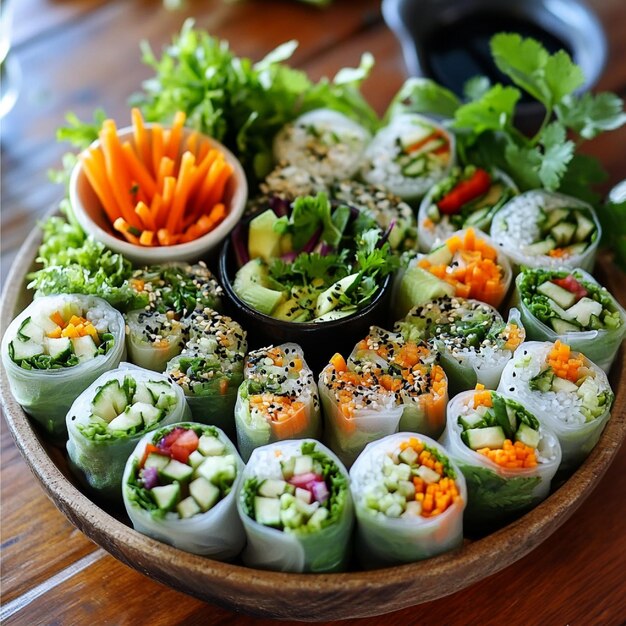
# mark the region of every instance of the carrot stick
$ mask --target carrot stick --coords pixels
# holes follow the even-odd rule
[[[210,167],[207,175],[203,182],[202,186],[199,192],[196,196],[196,200],[194,204],[194,212],[197,216],[204,212],[204,208],[206,205],[206,201],[212,189],[219,174],[225,163],[221,153],[213,162]]]
[[[137,205],[135,209],[136,213],[142,221],[145,228],[152,231],[156,230],[156,226],[154,221],[149,207],[145,203],[140,201]]]
[[[106,180],[106,174],[100,167],[95,159],[88,153],[81,154],[81,161],[88,180],[99,199],[106,214],[112,224],[121,214],[116,202]]]
[[[137,228],[141,228],[141,225],[135,214],[130,199],[130,181],[126,175],[126,171],[123,164],[121,148],[115,130],[114,122],[112,125],[107,125],[107,120],[103,125],[103,129],[100,134],[102,149],[104,154],[107,176],[109,183],[122,215],[129,224]]]
[[[197,153],[197,160],[198,162],[202,161],[211,150],[214,150],[208,142],[206,141],[200,143]]]
[[[223,169],[219,172],[218,176],[210,193],[206,200],[205,206],[213,206],[223,198],[224,190],[227,182],[232,174],[232,167],[225,161]]]
[[[194,130],[194,131],[189,134],[185,142],[185,149],[195,154],[197,162],[201,161],[198,157],[197,146],[199,137],[198,132]]]
[[[127,166],[131,173],[132,178],[138,183],[147,196],[149,200],[151,200],[156,190],[156,184],[152,176],[140,160],[129,142],[124,142],[122,148]]]
[[[172,176],[167,176],[164,180],[162,199],[162,203],[156,219],[157,226],[160,228],[164,227],[172,204],[176,185],[176,179]]]
[[[116,219],[113,225],[113,228],[122,234],[130,243],[136,244],[140,243],[138,237],[130,232],[131,227],[122,217]]]
[[[163,156],[164,145],[163,130],[160,124],[153,124],[151,135],[152,141],[152,168],[155,175],[158,173],[161,160]]]
[[[185,113],[183,111],[179,111],[175,114],[166,151],[166,155],[171,159],[176,160],[180,149],[180,144],[182,136],[182,132],[186,117]]]
[[[158,173],[157,184],[158,188],[162,189],[163,187],[164,179],[169,176],[172,176],[174,171],[174,166],[175,164],[173,160],[167,157],[163,157],[160,163]]]
[[[145,167],[150,171],[152,164],[148,134],[145,128],[141,112],[136,108],[131,109],[131,116],[133,128],[133,133],[136,149]]]
[[[162,204],[163,199],[160,193],[155,193],[150,206],[150,211],[153,220],[156,224],[160,209]]]
[[[152,246],[154,237],[154,231],[148,230],[144,230],[140,236],[139,241],[140,245],[147,246]]]
[[[193,171],[195,160],[194,155],[189,152],[185,152],[182,157],[174,196],[171,209],[167,218],[166,227],[172,234],[178,233],[183,221],[183,215],[190,189],[189,185],[193,177]]]

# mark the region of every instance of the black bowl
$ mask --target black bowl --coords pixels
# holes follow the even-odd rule
[[[290,342],[294,342],[302,346],[308,366],[317,374],[328,362],[334,353],[339,352],[347,356],[352,350],[357,342],[368,334],[369,327],[373,325],[385,326],[388,321],[392,282],[392,276],[388,276],[370,304],[351,315],[337,320],[316,323],[312,322],[297,323],[276,319],[255,310],[238,297],[232,286],[232,282],[238,269],[238,262],[229,236],[221,248],[218,271],[220,281],[226,294],[225,305],[226,312],[239,322],[247,332],[250,349]]]

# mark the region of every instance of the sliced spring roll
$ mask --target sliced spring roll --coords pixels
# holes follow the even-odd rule
[[[12,392],[16,400],[47,433],[55,438],[62,439],[67,435],[65,417],[74,400],[95,380],[103,373],[118,366],[125,354],[124,339],[125,327],[122,315],[101,298],[76,294],[39,297],[12,321],[2,339],[2,360]]]
[[[626,313],[613,296],[588,273],[580,269],[573,270],[525,269],[517,276],[516,283],[515,301],[521,312],[521,318],[530,339],[544,341],[560,340],[575,350],[581,352],[607,373],[626,333]]]
[[[513,358],[504,369],[498,391],[511,395],[536,415],[540,422],[552,430],[558,438],[562,449],[562,462],[561,469],[568,470],[576,468],[587,456],[596,444],[609,418],[614,396],[607,377],[603,370],[581,353],[571,351],[570,347],[558,340],[554,342],[525,342],[517,349]]]
[[[394,393],[396,404],[402,406],[403,410],[399,425],[399,430],[419,433],[437,439],[445,428],[445,409],[448,399],[447,378],[443,369],[437,362],[437,355],[426,344],[407,341],[401,333],[389,331],[373,325],[367,337],[357,344],[348,359],[347,366],[349,370],[361,373],[370,373],[381,387]]]
[[[362,178],[368,183],[385,187],[394,194],[406,200],[415,200],[421,198],[433,185],[447,174],[454,162],[454,137],[436,122],[417,114],[402,114],[393,118],[390,124],[377,133],[365,152],[361,173]]]
[[[255,568],[294,572],[329,572],[345,570],[350,550],[350,540],[353,523],[353,505],[350,493],[348,473],[336,456],[316,440],[308,439],[300,441],[281,441],[255,449],[244,471],[237,502],[239,513],[244,525],[247,538],[247,545],[242,555],[245,564]]]
[[[243,361],[247,348],[246,333],[239,324],[229,317],[207,308],[202,311],[196,311],[188,320],[189,340],[182,352],[167,363],[166,373],[171,380],[182,388],[191,410],[194,421],[218,426],[230,437],[234,438],[235,434],[233,411],[237,396],[237,390],[243,379]]]
[[[406,340],[430,342],[440,355],[442,365],[447,375],[450,393],[457,393],[472,387],[479,383],[493,389],[497,387],[502,371],[518,346],[524,341],[525,333],[518,310],[512,307],[506,323],[497,310],[485,303],[459,298],[441,298],[427,304],[413,308],[403,320],[396,323],[394,330],[403,334]]]
[[[418,214],[419,234],[419,247],[424,252],[428,252],[437,244],[445,240],[458,230],[473,227],[488,232],[494,216],[506,202],[519,192],[515,184],[506,174],[494,168],[487,170],[471,165],[463,167],[454,167],[449,175],[434,185],[421,202]]]
[[[330,190],[330,196],[332,200],[354,207],[366,215],[374,219],[378,225],[386,231],[389,231],[387,240],[393,250],[411,250],[415,248],[417,233],[416,220],[412,208],[398,196],[392,193],[382,185],[371,185],[349,180],[339,182],[333,185]]]
[[[185,551],[219,560],[231,559],[241,551],[246,538],[237,511],[235,499],[243,464],[234,446],[219,428],[193,422],[180,422],[147,434],[140,440],[125,466],[122,484],[124,505],[136,531]]]
[[[461,547],[463,540],[463,513],[467,500],[465,480],[444,449],[431,439],[402,431],[369,444],[357,459],[350,471],[351,489],[355,504],[358,553],[364,567],[375,567],[410,562],[428,558]]]
[[[468,504],[465,514],[466,521],[475,527],[496,525],[528,510],[547,497],[551,482],[561,462],[561,450],[557,437],[519,402],[504,394],[486,390],[479,384],[476,390],[465,391],[454,397],[448,405],[447,427],[440,441],[465,476],[468,493]]]
[[[66,421],[69,438],[67,444],[70,466],[80,480],[101,497],[121,501],[121,481],[127,459],[143,435],[159,427],[186,420],[190,415],[182,390],[168,381],[165,376],[127,364],[122,362],[119,368],[103,374],[74,400],[67,416]]]
[[[359,124],[341,113],[328,109],[317,109],[304,114],[283,128],[276,136],[273,146],[275,159],[280,163],[294,165],[329,183],[334,181],[352,178],[358,170],[365,149],[371,138],[369,132]]]
[[[601,227],[594,210],[591,206],[575,198],[552,192],[541,190],[532,190],[524,193],[510,200],[494,218],[490,231],[491,237],[513,264],[518,266],[537,267],[557,267],[582,268],[588,271],[592,271],[598,246],[601,236]]]
[[[452,234],[443,244],[426,255],[421,255],[410,261],[405,270],[398,273],[394,285],[394,312],[396,320],[403,317],[409,309],[445,295],[479,300],[498,308],[503,301],[511,284],[512,272],[509,262],[506,258],[486,235],[472,228]]]
[[[347,364],[342,355],[337,353],[331,359],[328,365],[320,373],[318,385],[325,421],[325,441],[348,468],[368,443],[390,434],[397,432],[404,410],[404,405],[396,403],[396,394],[384,387],[368,368],[357,371],[348,369]]]
[[[239,388],[234,412],[238,447],[243,459],[247,461],[255,448],[277,441],[288,439],[319,438],[321,434],[321,420],[319,396],[313,373],[305,362],[302,348],[293,342],[275,346],[271,346],[250,352],[246,358],[245,379]]]

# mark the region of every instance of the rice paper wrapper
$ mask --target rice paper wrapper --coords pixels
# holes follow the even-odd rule
[[[349,487],[349,474],[338,457],[324,445],[312,439],[277,442],[257,448],[253,451],[244,471],[239,487],[237,506],[247,537],[247,544],[242,555],[245,564],[251,567],[285,572],[314,573],[340,571],[346,568],[350,553],[352,528],[354,523],[354,509]],[[283,531],[260,524],[248,516],[244,509],[242,501],[242,488],[247,478],[265,478],[282,479],[280,461],[300,454],[303,443],[314,443],[316,451],[321,452],[336,464],[340,472],[346,479],[345,503],[338,519],[332,524],[317,531],[304,534]]]
[[[235,456],[237,467],[237,477],[228,494],[207,511],[186,519],[171,517],[163,519],[154,518],[148,511],[140,507],[128,497],[127,486],[134,463],[141,462],[147,443],[154,443],[155,432],[147,433],[140,441],[126,463],[122,484],[124,504],[128,515],[136,531],[190,553],[206,556],[220,561],[232,559],[239,554],[245,542],[245,536],[236,505],[236,496],[244,465],[234,445],[220,429],[195,422],[182,422],[177,426],[186,427],[215,428],[219,439],[226,447],[227,453]]]
[[[555,268],[563,266],[571,268],[581,268],[592,272],[602,232],[601,225],[594,210],[590,205],[575,198],[558,193],[541,190],[533,190],[525,192],[509,201],[494,217],[490,231],[491,237],[509,259],[516,272],[520,266],[535,267],[548,267]],[[580,254],[574,254],[567,257],[552,257],[548,255],[530,255],[524,252],[523,247],[534,243],[533,233],[541,217],[539,211],[540,207],[548,213],[559,208],[578,208],[589,212],[597,229],[596,239]]]
[[[468,498],[465,480],[455,463],[450,459],[450,466],[462,500],[454,503],[442,513],[433,517],[393,518],[367,508],[363,502],[366,486],[385,481],[382,470],[384,457],[396,450],[402,442],[416,436],[426,445],[437,450],[449,458],[449,452],[432,439],[410,432],[399,432],[368,444],[350,469],[351,489],[354,498],[357,523],[357,548],[364,567],[378,567],[426,559],[461,547],[463,542],[463,514]]]
[[[325,420],[325,439],[330,447],[347,467],[349,468],[368,443],[397,432],[405,407],[395,404],[393,394],[380,394],[378,407],[370,409],[365,408],[355,410],[353,416],[349,418],[343,414],[333,392],[325,383],[323,379],[324,371],[320,376],[318,387]]]
[[[527,305],[523,302],[519,287],[523,275],[519,274],[516,280],[516,288],[514,294],[514,304],[520,310],[521,318],[530,340],[554,342],[558,340],[568,345],[574,350],[582,353],[594,363],[604,370],[608,374],[611,366],[626,334],[626,312],[613,296],[607,292],[611,299],[622,320],[621,327],[614,329],[604,329],[558,334],[549,326],[534,316]],[[577,268],[571,272],[577,278],[600,285],[594,277],[583,269]]]
[[[121,502],[122,497],[121,484],[126,462],[140,440],[145,434],[158,428],[190,419],[190,412],[181,389],[169,382],[166,376],[122,362],[118,368],[102,375],[84,391],[73,403],[67,415],[66,421],[68,433],[67,449],[71,469],[84,484],[98,495],[107,499]],[[79,425],[88,425],[89,421],[91,403],[100,387],[112,380],[122,383],[126,376],[130,376],[137,382],[159,381],[167,383],[177,398],[176,403],[162,419],[150,427],[148,431],[143,430],[134,435],[123,434],[118,437],[92,439],[85,436],[79,429]]]
[[[465,521],[473,526],[486,528],[493,524],[497,524],[529,510],[548,496],[552,480],[559,467],[561,460],[561,448],[557,437],[548,427],[540,424],[540,441],[537,450],[538,459],[543,460],[534,468],[508,469],[500,466],[485,456],[469,448],[461,438],[462,428],[457,418],[465,413],[464,409],[473,399],[475,391],[470,390],[457,395],[448,403],[446,428],[439,441],[462,472],[466,480],[468,493],[468,505],[465,512]],[[501,393],[505,398],[513,396]]]
[[[450,222],[448,218],[438,223],[433,223],[432,227],[428,227],[425,223],[435,190],[435,186],[433,186],[422,200],[419,207],[417,220],[418,226],[418,242],[420,251],[426,253],[452,235],[456,229]],[[500,183],[506,190],[510,190],[513,194],[518,194],[519,190],[512,179],[502,171],[496,168],[490,171],[492,178],[492,184]],[[484,232],[488,232],[494,213],[488,219],[484,219],[472,224],[476,228]]]
[[[125,324],[122,315],[104,300],[95,296],[63,294],[39,297],[35,300],[11,322],[4,335],[1,346],[3,363],[13,396],[29,415],[55,440],[62,441],[67,437],[65,417],[75,399],[95,380],[104,373],[117,367],[125,357]],[[15,338],[18,330],[26,318],[31,317],[40,311],[47,316],[68,306],[75,306],[77,315],[83,313],[93,324],[100,333],[106,331],[114,335],[114,344],[107,353],[68,368],[44,370],[27,370],[20,367],[10,358],[8,350],[9,343]]]
[[[580,410],[581,401],[576,394],[550,391],[546,392],[534,391],[529,388],[529,381],[543,370],[547,356],[554,344],[547,342],[525,342],[519,346],[512,359],[504,369],[498,391],[507,394],[520,402],[557,436],[562,450],[562,459],[560,470],[569,471],[578,467],[596,445],[610,416],[610,401],[603,414],[588,422]],[[604,371],[581,354],[585,366],[593,371],[602,389],[612,393],[608,379]]]

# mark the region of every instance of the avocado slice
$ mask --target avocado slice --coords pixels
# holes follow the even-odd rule
[[[280,255],[280,246],[281,234],[277,232],[274,228],[279,219],[270,208],[251,220],[249,224],[248,239],[248,250],[251,258],[262,258],[266,260]]]

